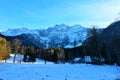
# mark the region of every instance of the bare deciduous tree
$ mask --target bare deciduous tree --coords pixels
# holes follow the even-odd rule
[[[11,50],[8,43],[5,38],[0,37],[0,60],[5,60],[6,63],[6,59],[9,58]]]
[[[14,52],[14,56],[13,63],[15,63],[16,58],[16,54],[19,53],[19,49],[20,49],[22,43],[21,42],[19,39],[15,39],[13,40]]]

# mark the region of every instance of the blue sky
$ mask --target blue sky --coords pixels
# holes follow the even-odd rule
[[[120,0],[0,0],[0,30],[5,30],[15,28],[19,28],[26,27],[30,29],[35,29],[51,27],[55,25],[56,24],[64,24],[62,23],[69,25],[79,24],[86,27],[91,27],[92,25],[96,25],[100,27],[104,27],[108,26],[111,22],[115,21],[115,20],[118,16],[118,15],[120,8]]]

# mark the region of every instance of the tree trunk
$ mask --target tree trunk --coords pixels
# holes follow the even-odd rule
[[[15,63],[16,57],[16,53],[14,53],[14,56],[13,63]]]

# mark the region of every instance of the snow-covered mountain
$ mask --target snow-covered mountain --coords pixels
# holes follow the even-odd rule
[[[40,47],[44,47],[46,43],[47,45],[47,47],[72,47],[81,45],[84,40],[85,40],[87,36],[87,32],[88,28],[83,27],[80,25],[76,25],[70,26],[63,24],[59,25],[55,25],[54,27],[51,27],[47,29],[42,29],[30,30],[26,28],[16,29],[10,29],[6,31],[1,33],[2,34],[6,36],[18,36],[16,35],[22,36],[31,42],[35,44]]]
[[[31,33],[35,33],[37,31],[33,30],[30,30],[26,28],[19,28],[17,29],[8,29],[8,30],[4,32],[0,32],[4,35],[7,36],[15,36],[23,34]]]

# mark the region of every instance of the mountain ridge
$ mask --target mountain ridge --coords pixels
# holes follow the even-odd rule
[[[27,41],[28,40],[32,40],[32,42],[39,45],[39,47],[43,47],[44,43],[48,44],[50,48],[51,47],[61,47],[65,46],[64,47],[66,46],[71,47],[69,46],[73,47],[75,46],[74,43],[75,39],[77,43],[76,44],[77,46],[81,45],[81,43],[85,40],[87,36],[87,32],[88,28],[86,28],[80,25],[76,25],[70,26],[63,24],[59,24],[61,25],[55,25],[54,27],[50,27],[46,29],[42,29],[30,30],[25,28],[19,29],[12,29],[8,30],[5,32],[1,32],[2,35],[7,36],[26,36]]]

